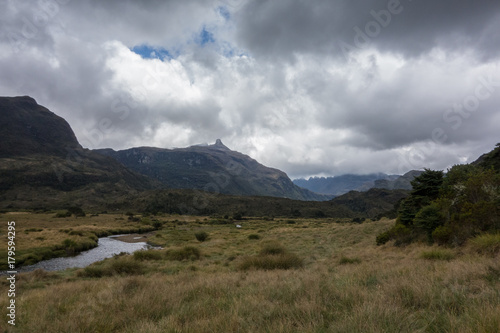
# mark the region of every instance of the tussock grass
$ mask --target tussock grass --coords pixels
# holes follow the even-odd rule
[[[199,242],[203,242],[207,240],[209,236],[207,232],[202,231],[200,232],[195,233],[195,237]]]
[[[278,269],[287,269],[298,268],[303,266],[303,260],[296,255],[292,253],[283,253],[285,254],[272,255],[268,255],[254,256],[243,258],[241,262],[239,263],[238,268],[242,270],[255,269],[271,270]]]
[[[280,244],[277,242],[268,242],[263,244],[262,248],[257,256],[248,256],[243,258],[238,265],[239,270],[260,269],[267,270],[282,269],[286,270],[287,269],[298,268],[303,266],[303,260],[295,254],[288,251]]]
[[[356,257],[353,258],[342,256],[339,261],[339,264],[343,265],[346,264],[357,264],[361,263],[361,259]]]
[[[165,252],[165,257],[169,260],[175,260],[179,261],[188,260],[194,261],[195,260],[199,260],[201,256],[201,252],[198,248],[191,246],[186,246],[179,249],[170,249]]]
[[[121,275],[134,275],[143,274],[145,271],[145,266],[141,263],[135,260],[132,260],[132,256],[116,256],[102,262],[96,263],[89,266],[78,272],[78,276],[82,277],[99,278],[106,276]]]
[[[479,253],[484,254],[495,255],[500,253],[500,233],[496,233],[494,234],[486,234],[477,236],[469,241],[469,245],[472,250]]]
[[[420,258],[430,260],[443,260],[447,261],[455,259],[456,255],[455,254],[452,250],[446,249],[437,248],[435,249],[423,251],[420,255]]]
[[[142,250],[134,252],[133,255],[134,259],[141,261],[146,260],[160,260],[164,259],[164,255],[161,251],[152,249],[148,250]]]

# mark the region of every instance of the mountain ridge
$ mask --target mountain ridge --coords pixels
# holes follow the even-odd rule
[[[152,147],[137,147],[116,151],[112,149],[97,149],[96,152],[114,158],[125,166],[135,171],[153,178],[161,182],[169,188],[186,189],[194,189],[217,193],[237,195],[251,195],[279,197],[301,200],[327,200],[332,197],[320,195],[296,186],[284,172],[280,170],[264,166],[257,161],[242,153],[230,149],[218,138],[213,145],[197,145],[184,148],[178,148],[168,149]]]

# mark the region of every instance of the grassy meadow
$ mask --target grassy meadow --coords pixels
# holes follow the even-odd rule
[[[332,219],[248,219],[234,222],[204,217],[165,216],[138,218],[134,221],[122,214],[102,214],[98,216],[53,218],[53,214],[35,214],[21,213],[17,215],[1,215],[1,220],[16,220],[16,250],[36,253],[36,249],[53,247],[71,236],[76,244],[95,234],[153,226],[160,229],[146,234],[148,243],[163,246],[161,250],[138,251],[133,255],[116,256],[83,269],[72,269],[61,272],[36,271],[17,275],[16,289],[16,329],[7,326],[5,318],[0,322],[0,332],[128,332],[132,333],[179,332],[447,332],[500,332],[500,259],[497,236],[475,239],[463,248],[445,248],[420,244],[397,248],[390,243],[376,247],[375,236],[394,225],[394,220],[368,221],[358,224]],[[4,278],[0,284],[0,308],[7,308],[7,282]],[[1,247],[5,248],[6,225],[2,230]]]

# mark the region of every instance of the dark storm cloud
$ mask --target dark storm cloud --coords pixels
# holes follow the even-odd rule
[[[275,57],[288,57],[296,53],[314,53],[321,52],[343,57],[342,42],[356,49],[361,49],[370,44],[383,51],[396,52],[409,56],[418,56],[436,47],[445,48],[452,51],[459,51],[469,48],[474,48],[480,57],[486,59],[498,56],[500,47],[498,31],[500,27],[499,18],[500,2],[488,0],[470,1],[447,1],[375,0],[371,1],[357,0],[344,0],[334,1],[322,0],[310,2],[298,0],[250,1],[244,11],[240,11],[238,17],[238,34],[242,43],[256,55]]]

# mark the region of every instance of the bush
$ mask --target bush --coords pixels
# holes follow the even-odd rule
[[[450,242],[452,235],[452,231],[450,227],[446,226],[438,226],[432,233],[432,239],[440,245],[448,244]]]
[[[257,240],[261,238],[258,234],[250,234],[248,237],[249,240]]]
[[[71,215],[71,213],[67,211],[65,212],[59,212],[54,215],[54,218],[61,218],[70,217]]]
[[[410,229],[405,226],[405,225],[397,223],[397,224],[387,231],[376,236],[376,245],[381,245],[386,243],[391,240],[396,239],[395,245],[403,245],[412,242],[412,237]]]
[[[152,224],[153,227],[157,230],[161,229],[163,225],[163,223],[162,222],[158,220],[154,220]]]
[[[386,231],[376,236],[376,245],[382,245],[386,243],[391,240],[391,238],[388,231]]]
[[[67,210],[70,215],[74,215],[76,217],[85,217],[86,215],[82,208],[78,207],[69,207],[68,210]]]
[[[207,240],[209,236],[207,232],[201,231],[203,232],[199,232],[195,233],[195,236],[198,241],[203,242]]]

